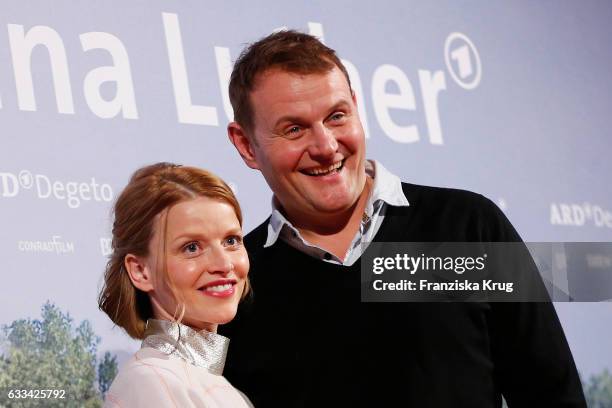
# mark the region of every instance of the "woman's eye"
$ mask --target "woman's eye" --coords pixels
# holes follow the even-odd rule
[[[199,249],[199,245],[195,242],[191,242],[184,247],[184,251],[191,254],[196,253]]]
[[[239,236],[231,236],[226,239],[226,244],[229,246],[237,246],[241,244],[242,242],[242,238]]]

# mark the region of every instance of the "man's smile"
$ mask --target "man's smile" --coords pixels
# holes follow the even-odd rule
[[[327,166],[322,167],[322,166],[305,169],[300,170],[301,173],[311,176],[323,176],[328,175],[333,173],[337,173],[341,171],[344,165],[345,159],[342,160]]]

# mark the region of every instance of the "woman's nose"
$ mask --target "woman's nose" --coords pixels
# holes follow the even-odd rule
[[[232,260],[230,256],[224,247],[220,246],[211,249],[206,260],[208,272],[212,274],[221,274],[225,275],[232,271],[234,267]]]

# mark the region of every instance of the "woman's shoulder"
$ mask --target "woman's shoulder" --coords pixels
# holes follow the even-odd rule
[[[142,382],[144,376],[146,381],[146,379],[160,379],[160,377],[175,377],[180,380],[183,380],[184,372],[182,360],[170,356],[158,350],[151,348],[142,348],[136,352],[133,356],[122,365],[117,376],[118,380],[125,376],[125,379],[132,379],[137,378]]]
[[[173,358],[157,350],[149,348],[143,348],[122,365],[106,396],[105,406],[111,407],[118,406],[122,407],[129,406],[181,406],[181,394],[187,394],[187,374],[181,361]]]
[[[172,357],[152,348],[142,348],[129,360],[121,366],[118,374],[106,395],[105,407],[213,407],[246,407],[250,406],[235,388],[222,376],[209,373],[205,369],[196,367],[179,358]]]

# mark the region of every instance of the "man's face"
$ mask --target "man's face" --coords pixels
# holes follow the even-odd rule
[[[269,70],[260,75],[251,96],[251,103],[254,108],[254,125],[250,144],[254,160],[249,165],[260,170],[279,201],[290,217],[315,217],[322,213],[331,214],[346,210],[356,203],[364,188],[365,180],[365,138],[354,97],[342,72],[336,67],[327,73],[300,75],[276,69]]]

